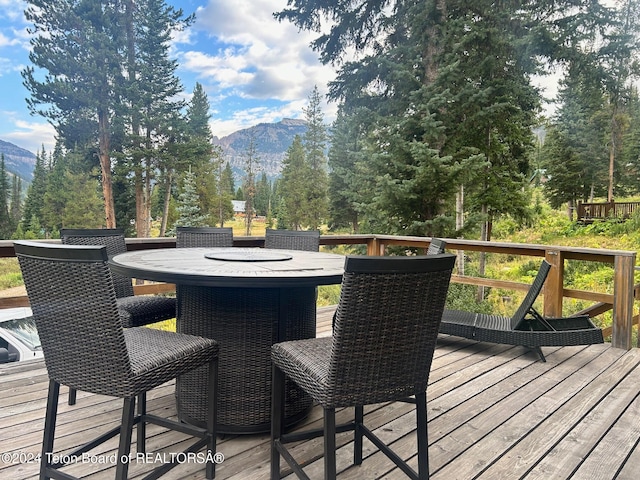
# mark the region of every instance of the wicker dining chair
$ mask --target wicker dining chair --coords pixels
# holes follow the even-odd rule
[[[152,295],[135,296],[131,278],[112,273],[113,282],[116,294],[119,314],[125,327],[137,327],[175,318],[177,309],[176,298]],[[117,228],[111,229],[61,229],[61,240],[64,245],[76,245],[105,246],[109,257],[127,251],[124,230]],[[71,389],[69,392],[68,405],[74,405],[76,401],[75,390]]]
[[[265,235],[265,248],[272,249],[284,249],[310,251],[319,251],[320,232],[316,230],[304,231],[283,230],[267,229]]]
[[[177,227],[176,234],[176,248],[197,247],[233,247],[233,231],[231,227]]]
[[[125,329],[118,314],[118,306],[106,249],[102,246],[83,246],[53,245],[34,242],[16,241],[14,245],[42,345],[49,382],[40,471],[40,478],[74,478],[60,471],[67,463],[52,463],[59,390],[60,385],[97,394],[123,398],[122,424],[64,456],[70,459],[77,458],[120,433],[116,470],[116,479],[127,478],[128,462],[122,460],[130,455],[132,429],[137,424],[137,452],[145,453],[146,424],[150,423],[196,436],[197,440],[186,451],[196,452],[206,447],[212,454],[205,468],[208,480],[215,477],[214,455],[216,446],[216,420],[218,345],[214,340],[155,329],[136,327]],[[195,427],[147,413],[146,392],[168,381],[202,366],[208,366],[208,404],[206,428]],[[173,467],[175,463],[166,463],[153,472],[161,474]],[[138,412],[134,413],[137,398]]]
[[[113,273],[112,275],[117,298],[118,306],[125,327],[134,327],[146,325],[176,317],[176,298],[152,295],[134,296],[133,286],[131,278]],[[113,229],[61,229],[61,240],[63,244],[72,245],[80,245],[105,246],[109,257],[128,251],[127,250],[123,229],[115,228]]]
[[[412,479],[427,479],[428,475],[426,389],[438,332],[455,258],[450,254],[413,257],[347,257],[333,336],[279,343],[272,346],[273,379],[272,410],[271,480],[280,479],[280,459],[281,455],[300,478],[308,478],[284,444],[324,435],[325,479],[336,479],[336,432],[354,431],[354,464],[362,464],[363,435],[370,440]],[[416,397],[418,462],[418,474],[364,425],[363,405],[403,399],[412,395]],[[283,414],[284,406],[283,397],[285,378],[289,378],[303,389],[324,409],[324,429],[284,433]],[[335,410],[341,407],[355,407],[355,422],[336,426]]]

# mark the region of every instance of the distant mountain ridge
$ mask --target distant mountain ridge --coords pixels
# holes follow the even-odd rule
[[[229,162],[234,172],[244,176],[245,163],[247,151],[252,137],[256,151],[256,156],[258,160],[258,176],[264,171],[271,178],[278,176],[281,171],[281,164],[296,135],[304,135],[307,129],[306,121],[295,119],[285,119],[276,123],[262,123],[233,133],[221,138],[214,137],[213,143],[222,147],[224,160]]]
[[[29,151],[9,142],[0,140],[0,153],[4,154],[6,171],[18,176],[27,181],[31,182],[33,178],[33,172],[36,161],[36,155]]]
[[[305,120],[294,119],[284,119],[276,123],[263,123],[244,129],[235,132],[222,138],[214,137],[213,143],[222,147],[224,160],[229,162],[238,178],[244,175],[246,155],[252,136],[253,137],[257,161],[257,175],[261,175],[263,171],[272,179],[281,174],[282,162],[296,135],[304,135],[307,129]],[[4,153],[6,170],[18,176],[31,183],[36,160],[36,155],[27,150],[5,141],[0,140],[0,153]]]

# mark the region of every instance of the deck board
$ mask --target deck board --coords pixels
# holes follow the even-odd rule
[[[640,455],[640,348],[626,351],[602,345],[555,348],[545,348],[546,363],[540,361],[535,354],[521,347],[481,343],[441,335],[434,357],[428,392],[429,448],[431,478],[435,480],[465,479],[581,479],[596,480],[636,478]],[[0,453],[36,453],[40,450],[47,385],[46,370],[42,361],[0,366]],[[73,447],[119,421],[121,401],[78,391],[78,404],[67,406],[67,388],[62,388],[60,396],[55,448],[67,452]],[[226,456],[224,462],[217,466],[217,480],[263,480],[269,478],[269,435],[228,435],[218,441],[218,450]],[[394,403],[366,406],[366,424],[415,467],[416,460],[415,412],[412,403]],[[353,445],[349,434],[338,437],[338,480],[382,479],[391,480],[407,478],[365,439],[365,461],[359,468],[352,466]],[[301,442],[293,449],[294,455],[304,463],[311,478],[323,478],[322,439]],[[183,435],[148,426],[148,451],[178,451],[189,439]],[[174,387],[171,382],[149,392],[148,410],[161,415],[175,416]],[[0,478],[19,480],[37,478],[38,463],[9,463],[0,461]],[[67,470],[71,473],[95,480],[113,478],[114,468],[108,464],[77,464]],[[162,478],[200,480],[204,478],[204,467],[195,463],[187,463],[176,468]],[[318,310],[318,335],[330,335],[332,308]],[[116,453],[117,437],[93,452],[103,460]],[[131,465],[130,478],[140,478],[153,466],[139,462]],[[305,425],[321,426],[322,412],[316,406],[305,421]],[[337,411],[338,421],[351,418],[352,408]]]

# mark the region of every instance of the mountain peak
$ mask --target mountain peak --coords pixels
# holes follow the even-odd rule
[[[31,152],[12,143],[0,140],[0,153],[4,154],[6,170],[11,173],[20,177],[29,182],[33,179],[33,171],[36,161],[36,155]]]
[[[236,173],[243,171],[247,152],[251,139],[253,139],[259,171],[264,172],[271,178],[280,174],[281,164],[296,135],[303,135],[306,131],[306,121],[286,118],[276,123],[263,123],[237,131],[227,136],[220,138],[214,138],[214,144],[222,147],[224,160],[229,162]]]

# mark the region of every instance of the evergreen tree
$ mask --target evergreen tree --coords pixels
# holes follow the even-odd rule
[[[229,162],[226,162],[224,169],[220,177],[221,185],[222,185],[221,190],[228,195],[234,200],[236,193],[234,182],[234,177],[232,169]]]
[[[23,214],[23,229],[25,232],[30,231],[35,232],[40,230],[42,222],[42,210],[44,203],[44,198],[47,182],[47,172],[45,166],[45,152],[43,147],[42,152],[36,155],[36,161],[33,174],[33,179],[27,191]],[[30,224],[35,219],[37,225]]]
[[[256,186],[255,207],[256,213],[257,215],[266,216],[270,210],[271,194],[271,186],[268,180],[266,173],[262,171],[262,174]]]
[[[249,144],[245,156],[245,176],[242,187],[245,201],[245,234],[250,237],[253,217],[255,214],[255,199],[256,193],[255,176],[259,166],[259,159],[257,156],[255,142],[255,138],[252,136],[249,140]]]
[[[197,193],[195,175],[189,170],[184,175],[182,188],[178,198],[178,203],[176,209],[179,216],[174,228],[180,226],[195,227],[206,226],[206,215],[202,214],[199,205],[199,199]]]
[[[222,228],[225,222],[232,219],[234,215],[232,200],[233,200],[235,196],[233,174],[229,162],[226,163],[226,164],[223,170],[221,160],[218,164],[219,171],[218,174],[218,191],[217,204],[215,208],[218,223]]]
[[[160,177],[163,195],[162,221],[159,235],[163,236],[170,222],[168,218],[173,189],[174,179],[179,174],[190,168],[198,180],[197,185],[200,201],[201,211],[210,211],[210,205],[216,204],[216,175],[215,170],[221,156],[220,150],[212,147],[211,140],[212,136],[208,122],[209,118],[209,104],[208,99],[200,83],[196,83],[191,101],[188,106],[186,115],[184,137],[174,136],[174,140],[166,146],[168,154],[167,161],[161,163],[161,172]],[[178,126],[176,132],[180,131]]]
[[[13,222],[10,215],[9,204],[10,193],[9,180],[5,166],[5,161],[4,154],[0,154],[0,239],[9,239],[14,230]]]
[[[340,108],[332,129],[332,140],[328,155],[329,177],[329,228],[333,230],[349,227],[353,233],[358,233],[359,224],[358,217],[359,213],[358,208],[359,197],[363,189],[359,182],[357,166],[360,159],[364,140],[357,118],[345,114],[344,109]]]
[[[640,97],[637,89],[632,89],[629,96],[629,101],[627,106],[627,110],[629,117],[629,126],[622,141],[620,164],[626,167],[620,179],[621,185],[628,193],[633,195],[640,193]]]
[[[187,116],[188,120],[188,134],[192,136],[210,141],[212,136],[209,124],[210,115],[209,113],[210,105],[208,98],[204,89],[200,83],[196,82],[190,103]]]
[[[137,2],[127,0],[125,17],[127,36],[127,97],[129,104],[131,131],[127,156],[133,170],[136,202],[136,228],[138,236],[148,237],[151,217],[151,190],[156,170],[170,168],[175,159],[175,149],[171,149],[168,144],[183,141],[181,133],[186,128],[180,112],[185,106],[185,102],[177,98],[182,91],[182,87],[176,74],[177,62],[169,57],[172,34],[185,28],[192,23],[192,17],[183,19],[183,12],[165,4],[165,0],[144,0]]]
[[[528,162],[533,146],[532,130],[540,104],[539,94],[531,83],[532,76],[540,72],[542,64],[578,58],[586,40],[606,32],[606,8],[598,2],[503,2],[498,6],[489,0],[408,2],[379,0],[360,2],[317,2],[313,0],[292,0],[275,17],[292,21],[299,28],[317,32],[319,36],[311,43],[324,63],[333,63],[339,68],[336,80],[330,84],[330,99],[342,101],[347,112],[364,110],[369,113],[360,120],[367,139],[360,167],[362,172],[371,174],[359,177],[369,197],[360,202],[363,209],[362,223],[377,231],[423,235],[443,235],[453,231],[456,193],[465,187],[469,219],[483,219],[482,238],[489,239],[492,220],[503,214],[526,219],[526,177],[530,169]]]
[[[564,203],[568,203],[568,211],[571,217],[578,201],[586,201],[596,195],[606,195],[608,164],[607,146],[603,143],[607,129],[607,115],[602,114],[605,101],[604,96],[596,77],[582,69],[582,71],[572,71],[563,82],[558,97],[560,107],[551,124],[543,148],[543,163],[548,179],[544,186],[544,190],[552,205],[557,208]]]
[[[34,25],[28,30],[32,34],[29,58],[33,66],[29,66],[22,72],[25,86],[31,95],[27,102],[31,112],[48,118],[63,138],[75,135],[84,141],[88,137],[96,147],[101,169],[101,177],[107,227],[115,227],[115,211],[111,181],[112,124],[116,111],[116,105],[121,94],[122,79],[121,56],[123,43],[120,0],[89,0],[69,1],[27,0],[26,19]],[[30,225],[33,214],[31,204],[24,220]],[[43,76],[36,74],[35,67],[46,70],[47,74]]]
[[[22,211],[22,181],[20,177],[15,174],[12,179],[11,195],[10,204],[10,215],[12,224],[15,228],[19,223],[21,219]]]
[[[320,95],[316,85],[308,98],[308,106],[304,110],[307,127],[303,140],[305,151],[305,160],[308,166],[307,170],[308,174],[306,187],[307,195],[304,223],[312,229],[318,229],[327,217],[328,211],[328,200],[327,195],[328,181],[325,152],[327,139],[326,127],[323,122],[323,114],[320,107]]]
[[[100,194],[100,185],[98,179],[98,172],[96,171],[89,175],[85,173],[74,173],[67,169],[64,173],[64,182],[69,188],[64,191],[64,206],[61,218],[61,224],[62,228],[101,228],[104,223],[104,211],[103,200]]]
[[[287,228],[299,230],[307,216],[308,200],[308,179],[310,176],[310,168],[306,160],[305,149],[300,136],[296,135],[292,144],[287,151],[286,155],[282,163],[282,172],[278,187],[279,189],[279,195],[282,200],[278,210],[278,228],[283,229],[286,222]]]

